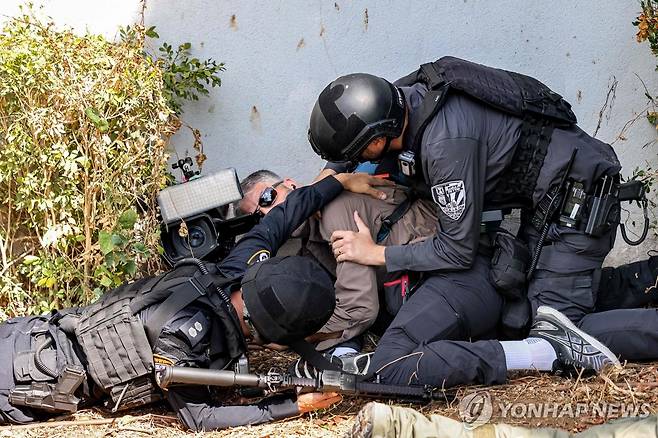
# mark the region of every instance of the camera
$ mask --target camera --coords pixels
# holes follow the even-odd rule
[[[163,257],[168,264],[173,266],[181,260],[192,257],[212,261],[219,261],[227,255],[236,243],[236,237],[249,231],[258,221],[258,217],[254,215],[230,217],[231,204],[242,199],[243,195],[235,169],[228,168],[181,184],[165,188],[157,196],[162,221],[161,232],[161,241],[164,252]]]
[[[416,175],[416,167],[415,154],[410,151],[405,151],[400,153],[398,157],[398,163],[400,172],[404,175],[408,177],[412,177]]]

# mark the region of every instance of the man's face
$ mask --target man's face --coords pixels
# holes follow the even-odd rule
[[[238,316],[239,323],[244,336],[253,343],[260,345],[264,344],[264,343],[257,331],[249,321],[245,318],[245,314],[248,314],[243,298],[241,289],[234,292],[230,295],[230,300]]]
[[[386,148],[387,138],[385,137],[378,137],[371,141],[361,154],[360,159],[361,162],[370,161],[376,162],[382,159]],[[398,138],[391,139],[389,146],[390,150],[395,151],[402,150],[403,146],[402,142],[403,136],[407,128],[408,122],[408,110],[405,108],[405,118],[402,132]]]
[[[366,148],[361,154],[361,159],[364,161],[371,161],[380,159],[383,152],[385,148],[386,142],[386,137],[379,137],[370,142]]]
[[[271,183],[262,182],[256,183],[248,192],[244,193],[244,197],[239,203],[239,209],[245,213],[255,213],[257,210],[264,215],[268,213],[271,209],[285,201],[288,194],[295,186],[293,179],[287,178],[273,188],[276,192],[276,196],[273,202],[270,206],[259,206],[259,200],[266,190],[271,189],[277,182],[269,182]]]

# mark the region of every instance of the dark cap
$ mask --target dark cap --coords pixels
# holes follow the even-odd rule
[[[248,269],[242,281],[242,294],[245,305],[250,315],[251,321],[258,332],[266,341],[287,344],[302,339],[316,332],[328,321],[335,307],[335,292],[333,283],[328,274],[317,264],[308,258],[297,256],[277,257],[257,263]]]

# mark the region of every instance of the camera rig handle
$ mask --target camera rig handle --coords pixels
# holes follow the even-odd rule
[[[180,169],[183,174],[185,182],[196,176],[200,174],[200,171],[196,170],[196,171],[192,169],[193,161],[191,157],[186,157],[185,159],[180,159],[175,163],[172,166],[173,169]]]

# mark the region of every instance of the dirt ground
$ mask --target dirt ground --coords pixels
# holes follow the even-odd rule
[[[534,372],[512,375],[508,384],[489,388],[469,386],[458,389],[456,398],[450,402],[438,401],[423,405],[409,405],[427,414],[439,414],[458,419],[460,398],[476,391],[488,391],[492,401],[493,413],[491,421],[532,427],[545,426],[559,427],[575,432],[623,415],[625,405],[635,406],[641,414],[658,413],[658,363],[646,364],[626,364],[621,371],[610,371],[599,376],[585,377],[574,376],[569,378]],[[228,430],[204,433],[192,433],[182,428],[174,414],[163,405],[133,412],[129,415],[114,416],[99,409],[81,411],[72,416],[62,417],[40,424],[0,428],[0,437],[147,437],[151,436],[160,438],[187,437],[340,437],[350,430],[355,415],[370,399],[345,396],[340,403],[327,410],[265,425],[233,428]],[[288,353],[260,351],[252,355],[252,364],[256,372],[263,372],[272,367],[285,369],[294,356]],[[525,415],[524,406],[540,404],[552,407],[542,415]],[[576,416],[571,413],[576,411],[579,404],[603,406],[603,410],[582,412]]]

